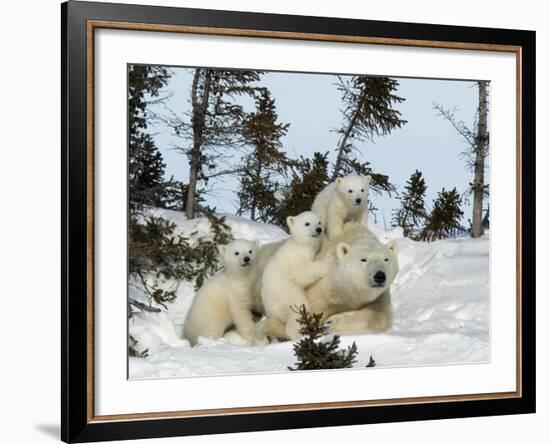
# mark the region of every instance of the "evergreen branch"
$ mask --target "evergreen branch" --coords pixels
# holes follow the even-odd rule
[[[357,362],[356,357],[358,352],[356,343],[354,343],[346,349],[339,349],[340,341],[340,335],[334,335],[327,341],[321,338],[327,334],[327,327],[321,324],[323,315],[318,313],[309,313],[304,305],[298,307],[291,307],[292,311],[299,316],[297,320],[301,327],[299,331],[303,338],[293,345],[294,355],[298,358],[294,368],[288,367],[290,371],[301,370],[310,370],[327,369],[350,368]]]
[[[161,312],[161,309],[154,307],[151,306],[138,301],[132,298],[129,298],[128,301],[129,305],[133,306],[143,311],[151,312],[155,312],[156,313]]]

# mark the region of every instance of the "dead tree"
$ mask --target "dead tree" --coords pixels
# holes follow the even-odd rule
[[[474,180],[472,189],[473,195],[472,237],[476,238],[482,236],[484,231],[482,221],[483,203],[485,191],[485,182],[484,178],[485,166],[485,158],[487,157],[489,137],[487,127],[488,101],[487,81],[478,81],[479,97],[478,116],[477,133],[475,138],[474,153]]]
[[[203,144],[203,136],[206,124],[206,114],[209,103],[210,90],[212,78],[212,71],[208,69],[202,70],[196,69],[192,85],[191,97],[192,107],[192,119],[193,145],[188,155],[189,159],[189,183],[187,192],[186,209],[186,215],[187,219],[193,219],[195,214],[195,199],[198,176],[201,163],[200,159],[201,155],[201,148]],[[204,77],[202,89],[199,99],[198,95],[198,86],[201,75],[205,76]]]
[[[467,192],[473,196],[471,231],[471,236],[475,238],[482,236],[484,232],[483,221],[483,204],[485,197],[488,197],[488,184],[485,183],[485,161],[489,152],[489,134],[487,125],[488,115],[488,81],[477,81],[478,91],[478,105],[473,128],[469,128],[464,122],[457,119],[455,115],[456,110],[450,110],[443,108],[440,104],[435,104],[434,108],[437,112],[439,116],[449,121],[456,131],[468,145],[468,150],[462,153],[474,175],[473,179]]]

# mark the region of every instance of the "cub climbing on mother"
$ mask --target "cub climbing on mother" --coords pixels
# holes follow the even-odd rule
[[[325,187],[316,197],[312,206],[312,211],[320,217],[322,225],[329,239],[333,239],[342,234],[343,230],[344,224],[348,222],[358,222],[367,225],[368,205],[368,193],[371,180],[371,176],[348,175],[348,176],[338,178],[332,183]]]

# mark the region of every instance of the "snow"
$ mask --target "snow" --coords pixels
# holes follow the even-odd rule
[[[400,229],[385,230],[369,221],[369,228],[383,243],[396,238],[399,248],[400,271],[391,289],[394,314],[393,327],[385,333],[342,336],[342,347],[350,345],[355,341],[359,351],[356,367],[366,367],[372,354],[378,367],[393,367],[479,363],[490,361],[489,238],[488,234],[478,240],[467,237],[430,242],[416,242],[403,237]],[[191,347],[187,341],[181,338],[185,316],[195,293],[193,283],[165,281],[162,288],[175,290],[177,299],[159,313],[135,313],[129,323],[130,335],[138,341],[136,350],[148,350],[147,358],[129,358],[129,378],[158,378],[250,373],[283,372],[295,363],[291,342],[283,342],[260,347],[245,346],[236,334],[229,338],[215,339],[200,338],[198,346]],[[234,215],[225,215],[234,237],[251,240],[258,239],[263,244],[284,239],[287,235],[281,228],[248,220]],[[193,239],[208,234],[208,220],[201,218],[188,221],[181,212],[155,209],[154,213],[170,220],[177,225],[176,233]],[[131,283],[130,296],[144,301],[143,293]]]
[[[258,240],[262,244],[278,241],[287,237],[286,232],[278,226],[257,222],[244,218],[230,214],[221,213],[216,215],[225,217],[225,223],[230,227],[232,234],[235,239]],[[196,239],[210,236],[210,226],[207,218],[203,217],[188,220],[183,212],[154,208],[147,211],[146,215],[164,218],[176,224],[174,235],[180,235],[192,239]]]

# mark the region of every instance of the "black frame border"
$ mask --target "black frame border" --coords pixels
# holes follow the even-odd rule
[[[61,88],[61,119],[62,259],[61,285],[62,289],[61,380],[61,439],[66,442],[84,442],[301,428],[529,413],[534,413],[536,404],[535,383],[536,372],[535,349],[535,157],[535,31],[528,31],[316,17],[118,4],[69,1],[61,5]],[[291,32],[400,39],[508,45],[519,46],[521,50],[521,114],[529,117],[521,119],[521,202],[521,282],[522,306],[517,308],[521,311],[521,396],[513,398],[423,403],[265,413],[246,413],[179,418],[90,422],[87,413],[88,400],[87,323],[87,20],[95,20]]]

